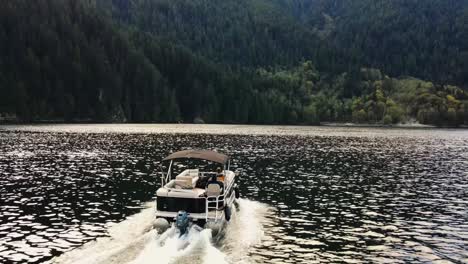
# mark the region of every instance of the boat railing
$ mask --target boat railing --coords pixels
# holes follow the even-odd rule
[[[222,217],[222,212],[220,212],[224,206],[224,195],[221,195],[217,196],[210,196],[206,197],[206,221],[213,219],[210,216],[210,212],[214,212],[214,220],[217,221]],[[220,203],[222,203],[222,206],[220,206]]]
[[[217,221],[222,218],[222,217],[224,213],[224,206],[225,206],[232,203],[235,198],[235,193],[232,189],[235,183],[231,182],[230,183],[223,192],[223,194],[216,196],[207,196],[206,199],[206,221],[211,220],[212,220],[213,216],[212,218],[209,213],[214,211],[214,220]],[[226,198],[225,194],[230,194]]]

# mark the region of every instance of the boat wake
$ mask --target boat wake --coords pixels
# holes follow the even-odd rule
[[[80,248],[73,250],[53,259],[51,263],[76,264],[114,264],[127,263],[134,264],[157,263],[179,264],[188,263],[226,263],[241,262],[248,263],[248,248],[261,242],[263,235],[263,229],[262,224],[269,209],[266,205],[256,202],[243,199],[239,199],[239,210],[235,210],[230,222],[225,229],[221,240],[214,245],[211,234],[211,230],[192,227],[187,234],[180,236],[175,227],[170,228],[160,235],[152,228],[155,212],[153,203],[147,203],[148,208],[128,219],[111,227],[109,231],[109,237],[99,238],[95,241],[89,243]]]
[[[226,252],[226,258],[229,263],[252,263],[256,262],[250,257],[250,249],[255,246],[260,244],[265,237],[265,227],[270,221],[273,208],[265,204],[259,202],[243,199],[238,199],[238,210],[233,210],[233,215],[228,225],[226,226],[225,235],[220,244],[221,251]]]

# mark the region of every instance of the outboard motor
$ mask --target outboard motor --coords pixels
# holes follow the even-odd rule
[[[179,211],[176,218],[175,224],[177,228],[178,228],[180,232],[180,236],[184,235],[187,231],[189,226],[189,216],[187,212],[185,211]]]

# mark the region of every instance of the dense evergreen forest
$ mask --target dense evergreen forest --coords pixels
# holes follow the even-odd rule
[[[196,120],[217,123],[314,124],[324,122],[350,122],[388,124],[411,122],[444,126],[468,125],[468,0],[223,0],[88,0],[84,1],[62,0],[5,0],[0,3],[0,120],[22,121],[113,122],[190,122]]]

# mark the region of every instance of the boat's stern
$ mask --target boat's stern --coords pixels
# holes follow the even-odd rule
[[[227,170],[223,172],[225,176],[222,183],[222,189],[213,190],[209,188],[210,184],[203,183],[217,173],[211,172],[200,172],[197,170],[186,170],[157,190],[156,195],[156,216],[155,227],[160,230],[164,230],[173,225],[179,228],[183,234],[185,232],[184,225],[178,226],[181,220],[186,218],[188,223],[196,225],[214,230],[218,230],[220,226],[224,226],[225,222],[230,219],[232,205],[236,197],[236,191],[235,176],[234,172]],[[198,184],[200,180],[203,184]]]

